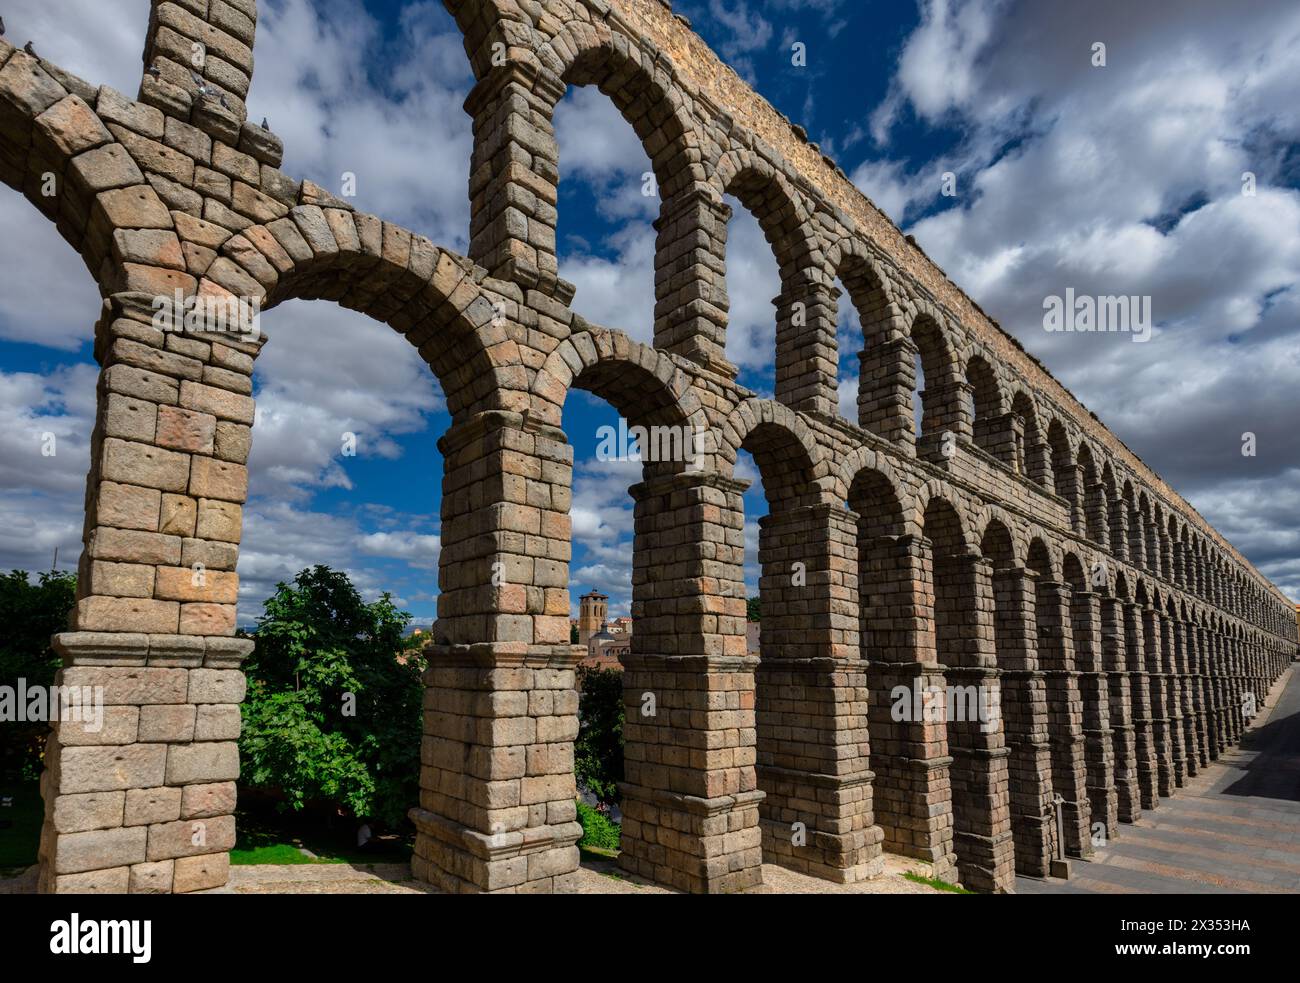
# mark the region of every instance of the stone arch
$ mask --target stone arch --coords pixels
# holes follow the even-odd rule
[[[925,390],[916,392],[922,404],[919,437],[935,437],[947,429],[960,437],[970,438],[970,425],[966,403],[963,393],[965,384],[950,335],[939,312],[928,304],[922,304],[910,323],[909,336],[916,347],[924,376]]]
[[[466,260],[398,226],[348,209],[299,206],[282,219],[231,235],[219,246],[219,253],[198,281],[197,297],[229,302],[239,298],[256,299],[264,312],[289,299],[328,300],[394,327],[416,347],[439,379],[453,417],[471,407],[486,409],[522,409],[526,404],[526,382],[512,367],[520,362],[516,346],[503,327],[514,313],[514,304],[506,298],[489,294],[482,286],[483,272]]]
[[[1084,526],[1088,540],[1096,544],[1105,545],[1109,538],[1106,528],[1106,514],[1099,469],[1090,444],[1086,441],[1080,441],[1077,462],[1080,469],[1080,477],[1083,487]]]
[[[823,489],[830,478],[830,465],[814,434],[800,416],[782,404],[769,400],[750,398],[739,405],[722,425],[716,470],[727,478],[732,475],[739,451],[744,448],[752,453],[763,479],[763,486],[771,507],[779,502],[790,508],[797,503],[809,504],[824,499]]]
[[[538,372],[531,389],[533,411],[540,422],[560,427],[561,412],[568,392],[580,375],[587,384],[600,386],[600,394],[626,417],[651,424],[686,426],[698,435],[710,430],[708,419],[688,377],[662,352],[631,340],[621,332],[593,329],[574,333],[554,350]],[[650,402],[639,402],[648,396]]]
[[[1145,575],[1143,571],[1133,570],[1133,582],[1134,602],[1145,605],[1149,603],[1151,595],[1149,583],[1149,577]]]
[[[1042,487],[1046,487],[1051,468],[1049,447],[1040,426],[1037,409],[1032,395],[1024,389],[1017,389],[1012,398],[1011,411],[1019,429],[1015,458],[1018,471]]]
[[[838,360],[836,334],[836,298],[820,240],[812,220],[812,208],[784,175],[753,150],[730,150],[717,161],[708,185],[718,199],[732,194],[758,222],[776,260],[781,276],[780,296],[774,299],[776,310],[775,392],[777,400],[792,407],[822,414],[834,414],[837,404]],[[725,277],[726,261],[726,224],[725,219],[716,239]]]
[[[1072,551],[1067,551],[1064,556],[1062,566],[1064,582],[1068,583],[1075,592],[1080,593],[1091,592],[1090,580],[1087,574],[1088,567],[1083,563],[1078,554]]]
[[[1047,440],[1052,480],[1051,491],[1066,502],[1069,510],[1069,523],[1073,532],[1081,533],[1083,529],[1082,489],[1076,462],[1076,454],[1072,446],[1067,428],[1059,417],[1051,416],[1047,429]]]
[[[1008,525],[995,514],[990,516],[980,531],[979,548],[982,556],[994,563],[995,567],[1010,565],[1019,562],[1015,540]]]
[[[1026,555],[1026,566],[1033,570],[1040,578],[1054,582],[1059,580],[1058,572],[1061,568],[1057,563],[1047,537],[1039,530],[1031,530]]]
[[[905,440],[912,431],[911,421],[898,409],[905,400],[910,400],[911,384],[907,383],[904,391],[901,379],[914,372],[914,354],[907,350],[911,343],[902,330],[904,322],[902,311],[894,296],[894,290],[880,263],[867,246],[855,236],[845,236],[832,245],[827,253],[827,267],[832,276],[838,277],[858,315],[862,330],[862,348],[858,353],[858,410],[855,419],[860,426],[893,441]],[[830,297],[834,303],[831,320],[838,327],[840,298],[833,290]]]
[[[861,445],[852,450],[839,465],[835,465],[829,480],[831,493],[836,501],[848,500],[851,488],[862,471],[878,472],[888,485],[897,501],[901,503],[905,501],[906,490],[903,478],[895,469],[888,456],[875,450],[869,446]],[[909,527],[892,534],[913,534],[919,530],[915,524],[908,524],[903,508],[900,503],[900,522]]]
[[[703,220],[696,207],[701,203],[685,193],[701,171],[699,128],[688,111],[666,56],[650,56],[606,23],[568,22],[550,39],[517,16],[479,17],[467,10],[457,10],[478,82],[464,105],[474,120],[474,149],[470,172],[471,224],[470,257],[495,276],[541,291],[567,305],[575,289],[558,278],[556,231],[561,152],[554,135],[553,114],[569,85],[594,85],[609,98],[637,134],[649,158],[662,198],[661,217],[690,214],[692,236]],[[663,347],[712,357],[720,329],[707,318],[698,322],[668,302],[669,285],[660,278],[656,284],[656,338]],[[659,253],[672,247],[661,235]],[[505,45],[505,59],[493,49]]]
[[[862,324],[865,344],[886,340],[890,331],[899,327],[903,309],[897,297],[894,285],[886,275],[880,260],[861,239],[853,235],[838,238],[826,251],[826,269],[841,280]]]
[[[852,476],[843,486],[843,494],[836,496],[848,502],[850,507],[859,517],[859,526],[862,537],[867,539],[896,538],[915,534],[915,527],[909,525],[897,481],[888,467],[880,468],[871,462],[853,466]]]
[[[636,133],[648,155],[665,202],[690,189],[694,183],[693,166],[701,162],[699,128],[680,92],[676,69],[666,52],[652,56],[606,24],[586,24],[571,21],[538,49],[538,60],[565,85],[594,86],[609,98]]]
[[[935,545],[961,552],[977,551],[977,545],[963,520],[960,500],[954,496],[949,488],[937,479],[932,479],[916,490],[909,511],[909,524]],[[939,540],[932,534],[938,531]]]
[[[974,441],[977,446],[1004,463],[1013,463],[1017,448],[1015,433],[1007,433],[1004,424],[1006,411],[1003,395],[994,369],[982,351],[976,351],[966,362],[964,374],[971,396],[971,414]]]

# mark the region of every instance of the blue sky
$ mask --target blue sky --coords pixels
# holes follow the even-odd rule
[[[1231,14],[1200,0],[1148,10],[1109,0],[1077,9],[1009,0],[893,2],[858,0],[679,0],[675,7],[767,99],[800,125],[991,314],[1281,586],[1300,595],[1300,432],[1293,423],[1300,382],[1300,99],[1300,16],[1293,4],[1262,2]],[[241,563],[240,623],[252,621],[275,582],[316,561],[347,569],[370,596],[387,589],[423,623],[436,613],[441,460],[435,442],[450,423],[436,382],[399,335],[333,305],[292,303],[269,314],[255,381],[259,402]],[[357,207],[398,221],[448,247],[465,252],[470,121],[460,106],[472,83],[457,30],[439,2],[264,0],[250,110],[286,140],[285,170],[336,188],[344,171],[357,174]],[[0,568],[47,568],[56,546],[64,568],[77,558],[96,374],[89,348],[98,295],[80,262],[26,202],[12,192],[0,197],[0,407],[14,423],[0,432]],[[631,129],[597,91],[573,89],[559,108],[561,274],[577,285],[576,311],[650,341],[655,202],[640,193],[648,162]],[[595,461],[598,428],[617,420],[605,403],[578,391],[565,408],[565,427],[575,451],[573,597],[598,586],[621,615],[630,601],[631,503],[625,491],[637,468]],[[147,1],[11,0],[4,11],[11,41],[24,42],[84,77],[135,94]],[[748,387],[770,396],[777,270],[756,223],[737,205],[729,237],[728,284],[733,304],[727,351]],[[1159,331],[1146,346],[1111,336],[1046,335],[1041,326],[1042,299],[1071,285],[1080,292],[1152,295]],[[859,332],[847,303],[841,331],[842,406],[853,406]],[[748,572],[752,584],[762,488],[746,459]],[[42,433],[58,434],[59,454],[40,457]],[[1242,433],[1257,434],[1258,457],[1241,457]],[[1256,197],[1241,195],[1241,173],[1257,175]],[[339,454],[346,432],[358,435],[357,457]],[[957,196],[938,194],[943,173],[956,175]],[[1104,69],[1089,63],[1096,41],[1108,46]],[[806,45],[807,68],[791,65],[793,44]]]

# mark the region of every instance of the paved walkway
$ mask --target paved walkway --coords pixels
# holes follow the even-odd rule
[[[412,881],[407,864],[381,864],[359,867],[343,864],[267,865],[232,866],[229,884],[224,888],[204,893],[261,894],[342,894],[373,893],[392,894],[437,893],[431,886]],[[764,865],[764,885],[750,893],[803,894],[948,894],[902,876],[910,871],[929,876],[928,864],[886,854],[884,872],[880,877],[854,885],[839,885],[771,865]],[[584,861],[575,886],[576,894],[673,894],[677,892],[621,874],[612,862]]]
[[[1170,798],[1162,798],[1155,810],[1145,811],[1137,824],[1120,826],[1120,836],[1095,854],[1094,862],[1072,861],[1073,873],[1069,881],[1017,878],[1016,891],[1023,894],[1077,893],[1300,893],[1300,670],[1294,665],[1272,690],[1263,710],[1235,749],[1231,749]]]

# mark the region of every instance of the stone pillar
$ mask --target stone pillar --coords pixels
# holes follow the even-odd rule
[[[1175,785],[1172,752],[1173,734],[1169,716],[1170,682],[1166,673],[1166,640],[1163,630],[1163,620],[1159,612],[1149,607],[1140,610],[1139,616],[1144,642],[1144,663],[1148,673],[1149,712],[1151,725],[1151,749],[1156,765],[1155,778],[1157,795],[1167,797],[1172,794]]]
[[[1223,693],[1224,738],[1226,748],[1236,743],[1240,716],[1240,706],[1238,701],[1232,639],[1225,633],[1220,633],[1221,666],[1221,682]]]
[[[845,509],[827,504],[771,513],[760,520],[761,595],[764,609],[760,660],[756,672],[757,777],[765,797],[760,806],[764,857],[781,865],[843,883],[859,881],[882,871],[881,830],[874,821],[868,721],[867,665],[861,657],[857,613],[857,516]]]
[[[140,89],[140,101],[158,108],[179,121],[187,121],[233,146],[237,144],[247,116],[246,102],[254,66],[253,52],[256,20],[255,0],[228,0],[220,4],[197,4],[198,15],[194,3],[151,0],[151,12],[144,54],[144,66],[158,70],[144,75]],[[191,73],[201,76],[206,95],[200,93]]]
[[[1024,422],[1018,413],[1009,412],[995,416],[988,416],[974,419],[972,429],[973,439],[976,445],[995,459],[1009,468],[1016,469],[1018,465],[1018,449],[1023,445],[1024,435]]]
[[[1212,628],[1206,628],[1207,650],[1207,665],[1209,697],[1210,755],[1212,760],[1217,760],[1227,746],[1222,671],[1222,655],[1221,642],[1218,632]]]
[[[1124,601],[1103,595],[1100,599],[1101,615],[1101,636],[1103,660],[1106,667],[1110,701],[1110,720],[1113,736],[1117,814],[1120,822],[1134,823],[1141,814],[1141,797],[1138,789],[1136,748],[1132,705],[1133,687],[1126,656],[1127,640],[1125,626]]]
[[[1110,839],[1118,833],[1117,795],[1114,773],[1114,735],[1111,724],[1108,678],[1103,657],[1101,634],[1101,607],[1099,594],[1077,591],[1071,597],[1071,613],[1076,663],[1080,670],[1079,683],[1083,700],[1083,740],[1091,827],[1102,823],[1104,835]]]
[[[1105,548],[1109,547],[1109,522],[1107,518],[1105,488],[1100,482],[1095,482],[1085,488],[1085,514],[1087,534],[1089,539]]]
[[[1128,563],[1130,559],[1127,516],[1122,498],[1114,498],[1109,501],[1108,513],[1110,529],[1110,551],[1117,561],[1121,563]]]
[[[1038,668],[1034,589],[1033,577],[1021,566],[995,568],[993,581],[996,604],[995,634],[1009,759],[1012,825],[1015,841],[1017,874],[1038,877],[1047,877],[1056,851],[1053,816],[1051,754],[1048,731],[1045,677]]]
[[[408,813],[418,831],[411,871],[418,878],[453,893],[563,892],[570,889],[578,863],[573,747],[578,732],[576,666],[585,650],[569,644],[567,572],[572,451],[560,430],[530,423],[518,414],[490,412],[457,422],[438,443],[444,457],[440,591],[434,643],[427,650],[419,805]]]
[[[1129,561],[1135,568],[1144,569],[1146,564],[1145,542],[1142,532],[1142,522],[1141,515],[1132,501],[1128,503],[1128,513]]]
[[[1038,657],[1046,681],[1051,764],[1052,790],[1061,797],[1064,825],[1063,835],[1066,852],[1074,856],[1086,856],[1092,853],[1089,831],[1090,812],[1085,761],[1084,709],[1074,645],[1070,587],[1066,584],[1040,580],[1036,583],[1036,609],[1038,625]]]
[[[625,771],[621,865],[628,871],[695,894],[737,892],[761,884],[762,840],[758,810],[763,796],[756,779],[754,658],[745,656],[743,483],[707,474],[683,474],[649,480],[631,489],[636,500],[633,616],[637,625],[624,673],[625,719]]]
[[[1065,499],[1069,507],[1071,529],[1078,535],[1085,535],[1085,520],[1083,502],[1083,468],[1076,461],[1057,467],[1054,473],[1054,487],[1057,495]]]
[[[555,240],[559,150],[553,131],[552,114],[565,89],[563,81],[540,68],[516,60],[494,68],[475,85],[464,106],[473,119],[474,143],[470,177],[471,219],[469,256],[493,276],[546,294],[565,304],[573,298],[574,287],[559,279]]]
[[[926,390],[919,394],[923,409],[921,436],[917,444],[917,456],[929,460],[947,460],[942,447],[946,434],[951,434],[954,441],[969,443],[972,439],[971,396],[972,388],[968,382],[960,380],[944,384],[927,380]]]
[[[1189,773],[1189,763],[1187,749],[1187,723],[1184,713],[1184,705],[1187,683],[1185,664],[1185,638],[1182,624],[1167,616],[1161,615],[1161,633],[1168,693],[1166,697],[1167,715],[1169,719],[1170,747],[1173,783],[1177,787],[1184,787]]]
[[[729,304],[726,288],[726,242],[732,210],[710,186],[691,186],[665,199],[656,223],[655,278],[656,298],[654,336],[656,349],[676,353],[731,379],[738,370],[725,359],[725,337]]]
[[[1233,696],[1233,740],[1237,743],[1245,729],[1246,719],[1244,710],[1246,698],[1246,680],[1242,652],[1242,642],[1234,636],[1229,637],[1230,667]]]
[[[233,333],[193,333],[156,319],[151,294],[119,294],[107,300],[96,332],[95,355],[101,365],[96,426],[92,434],[84,544],[69,631],[55,636],[52,644],[64,661],[55,681],[103,704],[102,728],[87,719],[59,721],[47,745],[41,782],[46,814],[41,836],[39,890],[62,893],[185,893],[224,885],[234,839],[235,782],[239,773],[238,739],[245,680],[239,668],[254,642],[234,637],[238,579],[235,573],[253,415],[250,378],[260,341]]]
[[[860,426],[900,447],[915,447],[916,439],[913,398],[916,382],[915,360],[919,349],[909,337],[901,336],[881,340],[876,344],[869,343],[860,356],[860,368],[858,408]]]
[[[1158,768],[1154,737],[1153,712],[1151,707],[1149,674],[1147,669],[1145,640],[1143,630],[1141,605],[1125,602],[1123,606],[1127,661],[1129,675],[1138,787],[1140,791],[1142,809],[1152,809],[1158,806]]]
[[[786,284],[782,294],[775,300],[777,325],[776,334],[775,395],[777,401],[795,410],[826,418],[838,416],[836,314],[839,289],[813,280]]]
[[[999,680],[994,651],[994,600],[989,562],[976,553],[937,557],[934,564],[936,642],[939,658],[946,667],[947,700],[956,710],[947,714],[954,821],[954,844],[961,883],[972,890],[1006,892],[1013,890],[1015,871],[1015,845],[1012,832],[1007,749],[1004,741]],[[971,707],[989,707],[988,720],[981,721]]]
[[[425,651],[430,664],[425,674],[424,737],[421,747],[420,805],[408,813],[417,830],[411,873],[449,893],[560,893],[572,890],[582,828],[576,820],[573,744],[579,730],[576,667],[585,651],[575,646],[516,646],[509,643],[485,643],[471,646],[430,645]]]
[[[949,771],[952,764],[944,716],[915,712],[917,698],[944,699],[945,683],[942,667],[937,663],[934,617],[933,572],[930,541],[909,536],[866,539],[859,547],[859,589],[862,614],[862,637],[868,668],[873,767],[875,771],[875,813],[883,831],[885,850],[930,861],[937,877],[957,879],[953,839],[953,819]],[[911,705],[898,701],[911,695]]]

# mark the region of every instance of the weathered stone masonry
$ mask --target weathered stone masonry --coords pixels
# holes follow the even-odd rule
[[[56,638],[66,684],[105,686],[108,726],[95,735],[65,723],[48,744],[40,883],[43,891],[191,891],[223,885],[232,842],[243,660],[253,643],[234,638],[236,567],[254,410],[250,377],[261,343],[155,325],[154,297],[332,300],[393,326],[416,346],[442,384],[454,422],[438,444],[445,458],[438,639],[429,654],[415,874],[449,891],[564,891],[577,864],[572,743],[577,732],[576,649],[568,644],[571,453],[561,411],[574,387],[600,394],[634,424],[704,428],[715,437],[705,468],[651,464],[635,489],[634,650],[627,662],[624,867],[689,891],[737,891],[760,883],[765,860],[845,882],[873,875],[883,849],[932,860],[938,873],[980,890],[1009,891],[1015,873],[1044,874],[1060,839],[1074,856],[1158,804],[1241,735],[1246,694],[1262,697],[1296,650],[1296,621],[1288,601],[971,302],[792,125],[741,83],[661,0],[449,0],[478,81],[465,106],[474,119],[470,256],[464,258],[281,172],[280,140],[245,119],[256,18],[255,0],[154,0],[139,98],[96,87],[0,41],[0,176],[46,214],[83,258],[105,297],[94,346],[101,368],[77,606],[69,630]],[[598,85],[637,131],[653,163],[660,191],[654,347],[573,315],[555,257],[557,185],[563,164],[551,114],[569,85]],[[727,193],[756,214],[780,263],[775,401],[744,391],[725,358]],[[739,449],[754,453],[770,502],[760,539],[764,632],[760,659],[746,656],[742,483],[732,473]],[[836,419],[836,314],[851,302],[865,325],[858,421]],[[897,686],[986,701],[993,718],[896,716]],[[921,436],[912,427],[916,357],[925,368]],[[207,96],[189,75],[199,51]]]

